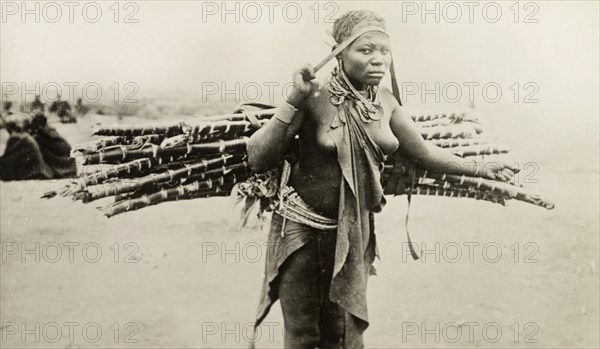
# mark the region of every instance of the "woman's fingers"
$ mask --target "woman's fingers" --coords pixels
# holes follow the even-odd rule
[[[305,64],[300,70],[300,72],[302,76],[304,81],[309,81],[316,78],[315,72],[313,67],[309,64]]]
[[[517,167],[509,165],[503,162],[489,162],[484,165],[484,167],[491,176],[493,180],[494,179],[504,181],[508,181],[514,177],[519,171]]]
[[[513,178],[515,174],[512,170],[513,169],[506,168],[501,171],[504,173],[504,174],[509,180]]]
[[[513,175],[519,172],[521,170],[516,166],[518,165],[510,165],[504,162],[499,162],[498,165],[498,170],[503,170],[511,171],[512,175]]]
[[[497,172],[496,173],[496,179],[498,179],[498,180],[506,182],[508,179],[505,174],[501,171]]]
[[[502,171],[506,174],[512,176],[514,176],[515,172],[510,168],[504,168]]]
[[[514,176],[514,174],[511,169],[507,168],[504,168],[500,169],[500,167],[495,173],[495,175],[496,179],[507,182],[507,181],[511,180]]]
[[[298,73],[294,75],[294,79],[293,80],[295,87],[300,88],[305,84],[305,81],[303,77],[301,72],[298,72]]]
[[[314,69],[310,64],[306,64],[295,72],[293,77],[294,83],[298,85],[299,86],[304,86],[309,84],[312,79],[315,79],[315,73]]]
[[[292,77],[293,87],[294,87],[291,92],[286,98],[287,102],[295,106],[299,105],[304,98],[308,95],[311,90],[312,86],[311,80],[315,78],[315,72],[313,67],[309,64],[305,64],[305,65],[295,71]]]

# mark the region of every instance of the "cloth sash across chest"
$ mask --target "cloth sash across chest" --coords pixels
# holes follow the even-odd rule
[[[381,181],[381,165],[384,159],[384,153],[367,133],[353,104],[354,99],[346,98],[338,107],[337,114],[334,118],[328,133],[336,145],[338,162],[342,171],[335,259],[333,278],[330,290],[330,299],[346,309],[348,314],[344,342],[344,348],[360,347],[362,343],[361,335],[368,325],[368,316],[366,294],[368,276],[374,272],[372,264],[376,255],[376,245],[373,222],[373,214],[381,211],[385,203]]]

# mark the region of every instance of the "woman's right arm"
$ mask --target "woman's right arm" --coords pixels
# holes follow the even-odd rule
[[[268,170],[278,165],[289,150],[292,141],[300,128],[304,115],[303,111],[296,111],[290,124],[284,122],[275,117],[271,118],[268,122],[251,136],[247,144],[248,162],[251,170],[256,173],[260,173]]]
[[[311,80],[315,78],[315,74],[313,68],[308,64],[294,72],[293,79],[294,84],[290,94],[278,109],[274,116],[261,128],[252,135],[247,144],[248,162],[251,170],[256,173],[264,172],[278,165],[289,150],[292,141],[298,132],[304,118],[305,101],[312,88]]]

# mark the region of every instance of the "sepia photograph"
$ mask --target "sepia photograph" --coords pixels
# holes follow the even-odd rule
[[[600,0],[394,1],[292,1],[100,0],[90,1],[0,0],[0,347],[8,349],[85,348],[362,349],[437,348],[600,348]]]

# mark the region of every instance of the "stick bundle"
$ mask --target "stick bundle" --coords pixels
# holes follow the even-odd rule
[[[238,184],[236,191],[245,195],[273,196],[276,183],[269,180],[277,171],[266,174],[252,174],[247,165],[246,143],[249,137],[272,117],[276,109],[263,110],[199,118],[184,122],[175,122],[152,125],[128,125],[96,126],[93,133],[98,138],[73,148],[74,155],[84,165],[95,165],[96,169],[62,188],[46,193],[43,197],[49,198],[57,195],[68,196],[86,203],[113,196],[114,202],[100,208],[107,217],[170,201],[229,195],[233,187]],[[382,174],[386,194],[401,195],[430,195],[483,200],[504,205],[507,200],[514,199],[551,209],[554,204],[516,183],[504,183],[477,178],[428,172],[401,158],[401,154],[396,153],[386,161]],[[508,153],[509,147],[487,136],[477,119],[465,114],[450,113],[415,115],[411,116],[419,128],[422,136],[425,140],[458,156],[467,157]]]

